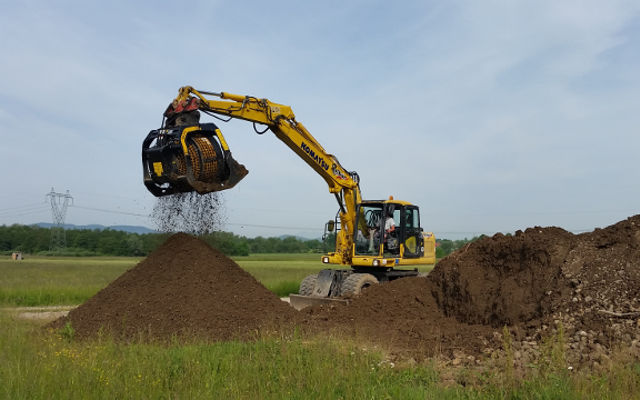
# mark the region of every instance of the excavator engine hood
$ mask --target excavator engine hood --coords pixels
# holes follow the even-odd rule
[[[142,149],[142,156],[144,183],[147,188],[154,196],[159,197],[176,193],[196,191],[201,194],[232,188],[249,173],[244,166],[233,159],[225,140],[217,126],[211,122],[197,125],[171,127],[154,130],[149,133],[143,142]]]

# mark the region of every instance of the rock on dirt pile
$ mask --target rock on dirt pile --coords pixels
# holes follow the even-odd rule
[[[154,252],[75,310],[71,311],[67,317],[54,322],[54,326],[62,326],[69,320],[77,336],[82,338],[97,335],[101,330],[119,338],[130,339],[136,338],[165,339],[173,336],[198,337],[213,340],[224,340],[249,337],[262,329],[276,329],[283,324],[297,317],[297,313],[230,259],[197,238],[181,233],[172,236]]]

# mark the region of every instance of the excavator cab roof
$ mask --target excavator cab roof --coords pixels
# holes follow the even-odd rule
[[[389,199],[387,200],[364,200],[360,203],[363,204],[395,204],[403,206],[409,206],[413,205],[412,203],[405,201],[393,199]]]

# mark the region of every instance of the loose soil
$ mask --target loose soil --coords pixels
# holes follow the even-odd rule
[[[263,330],[278,329],[281,325],[295,320],[298,316],[297,312],[267,289],[230,259],[204,242],[187,234],[179,233],[173,235],[149,256],[80,306],[69,313],[67,317],[54,321],[53,326],[63,326],[70,321],[77,337],[84,338],[104,333],[125,339],[167,339],[177,336],[206,338],[212,340],[226,340],[248,338]]]
[[[184,232],[199,235],[205,234],[220,230],[226,219],[225,209],[222,195],[218,192],[213,192],[201,195],[195,192],[189,192],[185,193],[178,193],[157,198],[151,214],[151,217],[160,232]]]
[[[485,324],[498,327],[527,321],[551,312],[554,303],[568,295],[568,283],[562,274],[562,265],[572,245],[574,235],[559,228],[530,228],[513,236],[495,235],[470,244],[465,248],[440,261],[428,277],[434,286],[433,294],[438,304],[443,311],[463,322]]]
[[[440,261],[428,278],[434,285],[433,296],[443,312],[463,323],[478,323],[494,327],[509,326],[514,339],[513,346],[522,365],[536,358],[544,351],[542,344],[553,336],[562,337],[569,365],[588,365],[596,368],[609,362],[610,353],[619,348],[626,348],[636,359],[640,359],[640,215],[636,215],[606,228],[576,236],[557,227],[545,228],[537,227],[518,232],[513,236],[496,235],[478,241]]]
[[[596,367],[605,364],[612,351],[622,345],[640,359],[640,216],[634,216],[609,227],[577,236],[557,227],[533,227],[510,236],[499,234],[476,241],[439,262],[427,278],[406,278],[367,289],[348,305],[321,306],[297,312],[281,301],[231,260],[201,241],[185,234],[176,234],[146,259],[84,304],[53,324],[60,326],[70,320],[78,336],[86,338],[107,330],[122,338],[198,335],[212,340],[247,339],[267,330],[294,330],[315,334],[336,333],[382,347],[398,357],[415,359],[438,356],[454,364],[475,364],[500,357],[510,350],[517,365],[524,365],[543,356],[550,337],[555,337],[566,352],[568,364]]]
[[[391,350],[396,357],[420,359],[435,356],[450,359],[465,356],[473,359],[485,349],[498,345],[493,338],[493,328],[481,325],[461,323],[454,318],[446,316],[439,308],[432,294],[434,286],[428,278],[417,277],[399,279],[386,284],[370,287],[364,290],[360,296],[353,299],[349,305],[324,305],[301,311],[307,315],[303,322],[316,331],[332,331]]]

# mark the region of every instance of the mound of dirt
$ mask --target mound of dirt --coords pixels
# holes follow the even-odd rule
[[[439,307],[446,315],[456,318],[459,322],[487,324],[496,328],[508,324],[516,335],[515,349],[533,353],[539,352],[539,340],[561,331],[567,342],[568,361],[578,364],[590,363],[598,366],[616,346],[623,346],[640,355],[640,214],[608,227],[575,236],[559,228],[531,228],[512,236],[497,235],[479,240],[439,262],[428,278],[433,284],[433,295]]]
[[[213,340],[225,340],[248,337],[263,329],[275,329],[297,319],[298,313],[267,289],[230,259],[197,238],[181,233],[172,236],[153,253],[62,319],[54,321],[53,325],[59,327],[70,321],[77,337],[83,338],[96,335],[102,331],[124,339],[141,338],[164,339],[176,336],[201,337]]]
[[[472,243],[465,248],[440,261],[428,277],[436,288],[434,295],[440,308],[448,315],[454,316],[462,322],[490,324],[494,326],[519,324],[562,310],[566,313],[584,313],[586,309],[610,311],[610,315],[638,312],[640,296],[640,214],[608,227],[579,235],[574,235],[559,228],[531,228],[512,236],[496,235]]]
[[[306,315],[304,323],[318,331],[336,331],[392,349],[394,354],[419,359],[426,357],[439,356],[453,359],[471,355],[471,359],[497,344],[493,342],[493,329],[486,326],[461,323],[452,317],[448,317],[440,310],[432,293],[434,289],[433,283],[425,277],[399,279],[383,285],[377,285],[366,289],[348,305],[319,306],[303,311]]]
[[[551,311],[554,303],[567,295],[569,284],[562,274],[562,265],[574,241],[573,234],[559,228],[544,228],[537,227],[528,229],[524,232],[518,231],[514,237],[497,234],[490,238],[485,238],[471,244],[439,262],[429,276],[430,281],[435,285],[434,295],[440,308],[448,315],[454,316],[461,322],[487,324],[497,327],[504,325],[510,325],[540,317]]]

